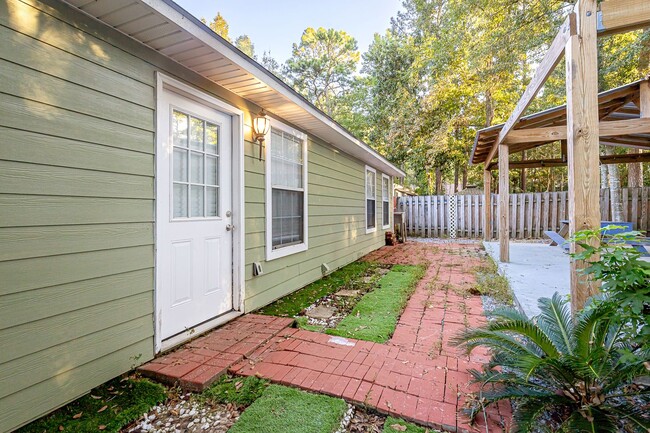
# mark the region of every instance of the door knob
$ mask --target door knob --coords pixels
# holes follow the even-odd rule
[[[226,217],[230,217],[232,216],[232,212],[230,210],[226,212]]]
[[[229,231],[230,231],[234,230],[234,226],[230,224],[227,224],[226,226],[226,230]]]

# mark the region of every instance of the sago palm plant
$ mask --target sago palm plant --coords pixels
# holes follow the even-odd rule
[[[570,432],[650,432],[650,388],[648,382],[650,348],[637,348],[638,361],[626,362],[621,356],[621,349],[626,345],[619,326],[612,318],[616,308],[612,303],[600,302],[582,311],[572,320],[569,303],[556,293],[552,298],[539,299],[541,313],[532,319],[513,309],[501,309],[494,313],[495,318],[482,328],[470,329],[457,337],[456,343],[472,349],[478,346],[486,346],[492,350],[493,359],[483,372],[472,370],[475,381],[481,384],[481,391],[470,405],[470,415],[473,419],[482,408],[501,400],[513,401],[513,432],[549,431]]]

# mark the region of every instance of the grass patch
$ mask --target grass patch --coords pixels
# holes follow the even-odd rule
[[[434,432],[434,430],[427,429],[408,422],[403,421],[403,420],[391,417],[388,417],[385,422],[384,426],[383,433],[394,433],[398,432],[415,433],[423,433]]]
[[[266,380],[253,376],[243,378],[225,375],[203,392],[199,397],[200,399],[223,404],[231,403],[243,406],[249,406],[263,394],[269,384]]]
[[[344,287],[351,289],[355,289],[355,285],[365,276],[370,274],[381,265],[375,263],[365,262],[354,262],[317,281],[291,294],[286,296],[259,310],[258,313],[267,315],[287,317],[292,317],[297,315],[317,300],[323,297],[335,292]]]
[[[125,426],[137,419],[155,405],[167,399],[167,392],[164,387],[144,379],[129,379],[115,379],[94,389],[90,393],[44,417],[18,430],[19,433],[29,433],[58,432],[63,431],[80,433],[101,431],[106,432],[118,432]]]
[[[423,277],[426,267],[422,265],[416,266],[396,265],[379,282],[379,287],[364,296],[357,304],[350,314],[340,322],[336,328],[326,330],[328,334],[382,343],[388,341],[393,333],[400,315],[409,298],[416,286],[418,281]]]
[[[276,385],[271,385],[266,390],[263,395],[250,406],[230,429],[228,433],[255,433],[262,432],[303,433],[332,433],[338,429],[342,418],[347,410],[347,404],[342,400],[322,395],[310,394],[294,389]]]
[[[507,278],[498,272],[498,266],[492,258],[488,257],[485,263],[475,269],[477,283],[474,287],[476,294],[493,297],[498,302],[508,305],[512,305],[514,301],[512,292]]]

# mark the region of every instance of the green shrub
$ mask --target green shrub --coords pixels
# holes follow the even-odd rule
[[[590,265],[585,270],[586,274],[602,283],[601,289],[605,296],[605,302],[611,302],[617,305],[619,311],[615,318],[623,328],[631,342],[636,346],[646,346],[650,344],[650,327],[647,322],[650,315],[650,262],[641,260],[641,253],[635,249],[626,245],[627,242],[643,240],[639,232],[629,232],[610,235],[605,233],[621,227],[609,226],[598,230],[588,230],[579,232],[570,240],[583,248],[579,253],[573,254],[574,259],[589,261]],[[606,242],[598,242],[601,238],[605,238]]]
[[[463,345],[470,350],[478,346],[485,346],[492,349],[493,359],[483,372],[471,371],[476,383],[481,383],[481,389],[475,400],[471,402],[470,416],[474,419],[484,407],[502,400],[514,401],[515,432],[539,431],[541,425],[553,432],[647,432],[650,427],[650,389],[647,385],[648,368],[643,361],[649,359],[650,347],[635,349],[637,359],[627,363],[618,349],[627,345],[626,336],[613,318],[617,312],[613,304],[601,302],[581,311],[572,319],[568,302],[556,293],[552,299],[544,298],[539,300],[541,314],[531,319],[511,307],[494,311],[495,319],[479,329],[469,329],[456,338],[456,343]]]

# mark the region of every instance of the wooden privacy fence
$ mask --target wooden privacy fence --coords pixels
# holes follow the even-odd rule
[[[450,237],[450,208],[455,197],[456,203],[456,237],[465,238],[483,238],[483,228],[485,197],[481,195],[431,196],[399,197],[397,210],[405,213],[406,231],[409,236],[426,237]],[[545,230],[559,231],[562,220],[568,219],[568,192],[546,192],[544,193],[510,194],[510,237],[518,239],[541,239]],[[650,188],[622,188],[623,220],[632,222],[636,230],[647,231],[650,227]],[[601,220],[611,221],[610,190],[604,188],[601,192]],[[492,194],[490,206],[492,206],[492,237],[497,238],[498,222],[498,194]]]

